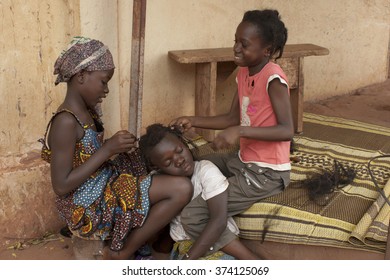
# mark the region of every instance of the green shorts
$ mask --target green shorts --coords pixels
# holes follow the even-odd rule
[[[228,179],[229,183],[227,212],[229,217],[234,216],[245,211],[255,203],[263,199],[277,194],[283,191],[290,182],[290,171],[276,171],[272,169],[260,167],[252,163],[243,163],[239,158],[237,152],[228,154],[210,154],[202,157],[201,159],[209,160],[215,164]],[[190,237],[195,240],[203,230],[209,219],[209,214],[207,204],[200,196],[190,202],[183,210],[181,214],[181,221],[185,230]],[[226,229],[216,244],[210,249],[210,253],[220,249],[232,241],[236,236],[227,229]]]

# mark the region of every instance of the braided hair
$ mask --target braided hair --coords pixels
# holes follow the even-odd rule
[[[270,55],[271,59],[277,53],[277,57],[274,59],[279,59],[283,53],[284,47],[287,41],[288,33],[286,28],[283,22],[281,21],[279,13],[277,10],[254,10],[245,12],[243,17],[242,22],[248,22],[256,26],[258,34],[266,45],[271,45],[271,50]]]
[[[180,127],[176,125],[170,126],[165,126],[159,123],[158,123],[147,126],[146,133],[140,137],[139,144],[139,148],[145,160],[147,167],[149,171],[153,170],[151,161],[150,160],[150,152],[155,146],[159,144],[164,137],[169,133],[174,135],[180,139],[184,144],[188,145],[188,143],[192,144],[191,141],[187,140],[183,135],[182,131]]]

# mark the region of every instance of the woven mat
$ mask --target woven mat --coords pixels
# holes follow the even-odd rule
[[[295,137],[296,149],[293,155],[301,160],[297,163],[293,163],[291,176],[292,182],[284,192],[255,204],[245,212],[239,215],[235,219],[240,229],[240,236],[245,239],[279,242],[293,244],[318,245],[345,248],[352,248],[369,251],[384,252],[385,250],[390,214],[389,208],[379,194],[368,173],[368,161],[373,157],[384,154],[390,154],[390,129],[360,122],[311,114],[304,114],[304,134]],[[307,188],[302,188],[302,181],[314,174],[320,174],[325,170],[332,170],[335,159],[343,165],[353,168],[357,173],[353,182],[329,195],[325,205],[321,205],[309,199]],[[377,159],[372,164],[372,170],[379,186],[385,189],[386,194],[390,195],[390,158]]]

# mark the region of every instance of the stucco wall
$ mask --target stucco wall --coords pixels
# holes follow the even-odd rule
[[[0,7],[2,20],[0,27],[0,129],[0,237],[31,237],[52,229],[58,228],[61,224],[54,206],[54,195],[51,188],[48,165],[40,159],[38,138],[42,137],[47,122],[64,97],[65,84],[54,87],[53,64],[60,51],[64,49],[72,36],[81,34],[102,40],[108,45],[114,55],[117,68],[110,85],[110,94],[103,104],[104,118],[108,136],[117,130],[127,128],[129,103],[132,2],[127,0],[74,0],[62,1],[40,0],[1,0]],[[390,9],[388,0],[352,1],[320,0],[316,1],[248,0],[148,0],[147,7],[143,115],[143,127],[154,122],[167,122],[177,115],[194,113],[194,66],[178,64],[167,57],[168,50],[217,47],[232,47],[235,29],[247,9],[278,8],[289,30],[289,43],[313,43],[329,48],[330,56],[305,58],[305,92],[307,100],[321,99],[333,95],[347,93],[359,87],[383,81],[387,75]],[[220,90],[221,104],[228,104],[234,83],[231,78]]]
[[[40,159],[38,139],[43,136],[43,132],[47,122],[63,97],[61,90],[54,87],[53,65],[58,53],[69,41],[72,35],[79,33],[80,29],[79,20],[79,7],[78,0],[66,1],[34,0],[27,1],[3,0],[0,4],[1,15],[0,36],[0,117],[1,121],[0,150],[0,237],[32,237],[45,231],[59,226],[58,216],[54,207],[54,195],[51,188],[48,165]]]

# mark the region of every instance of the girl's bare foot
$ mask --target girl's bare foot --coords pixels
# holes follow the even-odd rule
[[[125,260],[134,259],[134,256],[128,256],[121,251],[114,251],[109,248],[109,246],[105,246],[103,249],[103,260]]]

